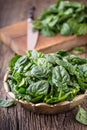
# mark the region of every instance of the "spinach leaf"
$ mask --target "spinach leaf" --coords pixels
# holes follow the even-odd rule
[[[26,93],[26,89],[22,87],[20,88],[19,88],[18,92],[21,94],[25,94]]]
[[[87,32],[87,23],[82,23],[77,25],[75,30],[75,34],[78,35],[86,34]]]
[[[14,69],[16,71],[19,73],[22,72],[22,71],[24,67],[24,63],[25,65],[28,61],[27,56],[23,56],[19,58],[15,64]]]
[[[49,83],[48,82],[44,80],[40,80],[40,81],[33,83],[30,85],[29,86],[27,89],[27,94],[28,94],[35,98],[36,97],[43,95],[43,96],[47,95],[49,87]]]
[[[13,79],[8,79],[7,82],[11,91],[13,92],[14,87],[16,83],[15,82]]]
[[[51,66],[56,64],[55,60],[56,62],[57,58],[54,54],[50,55],[51,54],[45,54],[45,58],[47,62],[48,60],[49,65],[48,63],[48,68],[52,68],[53,67]],[[44,62],[43,61],[43,63],[44,63]],[[46,67],[47,67],[47,66],[46,65]]]
[[[82,80],[82,81],[87,82],[87,64],[83,64],[85,65],[79,65],[78,67],[78,71],[80,76]]]
[[[14,70],[14,66],[17,61],[21,56],[17,55],[15,55],[9,62],[9,70],[12,71]]]
[[[74,66],[70,63],[65,60],[63,60],[57,59],[56,62],[57,64],[65,68],[69,73],[69,74],[74,75],[76,71],[76,66]]]
[[[70,35],[71,31],[71,30],[68,24],[66,23],[64,23],[61,28],[60,33],[60,34],[68,36],[66,35]]]
[[[76,75],[78,80],[79,85],[80,85],[82,90],[85,91],[87,88],[87,64],[83,64],[85,65],[80,65],[78,66]]]
[[[85,6],[84,5],[84,4],[77,2],[71,2],[71,6],[75,8],[83,8],[83,10]]]
[[[45,36],[54,36],[55,34],[56,33],[52,30],[47,26],[45,27],[41,30],[41,34]]]
[[[64,50],[62,50],[58,51],[55,55],[57,57],[61,59],[66,56],[70,54],[68,52]]]
[[[85,58],[80,58],[74,55],[69,55],[65,57],[64,56],[64,61],[66,58],[67,61],[73,65],[78,64],[76,65],[86,64],[87,63],[87,59]]]
[[[51,98],[46,100],[46,103],[51,104],[52,104],[62,101],[66,100],[67,98],[71,93],[72,92],[69,92],[64,95],[60,97],[51,97]]]
[[[86,111],[82,108],[80,107],[76,115],[76,120],[80,123],[86,125],[87,125],[87,111]]]
[[[14,72],[13,75],[13,79],[18,83],[16,84],[20,84],[21,80],[22,80],[22,76],[21,73],[17,72]]]
[[[51,73],[50,69],[42,67],[36,66],[32,68],[31,72],[31,76],[39,79],[43,78],[47,78],[50,73]]]
[[[83,54],[85,51],[85,47],[77,47],[73,49],[72,52],[72,53],[76,55]]]
[[[70,77],[68,73],[65,69],[65,68],[61,66],[56,66],[58,67],[53,68],[52,75],[52,83],[56,85],[58,88],[58,86],[62,87],[59,85],[66,83],[66,84],[70,82]]]
[[[37,63],[36,63],[38,67],[43,67],[44,69],[48,68],[46,69],[52,68],[52,64],[48,61],[47,57],[45,55],[45,58],[39,58],[37,59]]]
[[[4,99],[0,99],[0,107],[8,107],[12,106],[15,102],[14,100],[10,99],[6,100]]]

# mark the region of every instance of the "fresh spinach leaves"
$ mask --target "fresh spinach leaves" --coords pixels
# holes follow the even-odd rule
[[[73,2],[61,0],[58,0],[56,4],[52,5],[43,11],[41,15],[35,20],[33,24],[33,28],[40,31],[42,35],[47,36],[53,36],[57,34],[58,33],[59,33],[66,36],[71,35],[82,35],[87,33],[87,7],[83,4],[78,2],[74,2],[73,0]]]
[[[25,56],[21,56],[14,61],[14,59],[12,63],[12,70],[11,68],[10,70],[11,66],[9,63],[9,73],[8,77],[7,82],[10,88],[10,89],[15,95],[17,99],[25,100],[29,102],[37,103],[40,102],[44,102],[50,104],[52,104],[67,100],[69,101],[73,99],[74,97],[80,93],[84,93],[84,92],[87,88],[87,59],[85,58],[83,59],[78,57],[74,55],[69,54],[67,51],[61,50],[53,54],[44,54],[40,52],[34,51],[28,51],[26,55]],[[16,58],[15,57],[11,59],[10,63],[11,63],[12,59]]]

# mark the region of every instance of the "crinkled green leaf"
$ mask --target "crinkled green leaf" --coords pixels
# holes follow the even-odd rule
[[[54,5],[52,5],[46,9],[41,13],[40,17],[36,19],[33,25],[34,29],[38,30],[40,31],[42,35],[47,36],[53,36],[57,34],[57,33],[61,33],[59,34],[67,36],[70,35],[83,35],[87,33],[87,30],[85,25],[87,25],[87,6],[86,6],[82,3],[73,1],[69,2],[71,1],[58,0]]]
[[[35,83],[32,84],[28,87],[26,93],[27,91],[27,95],[28,93],[32,98],[31,100],[35,99],[34,98],[38,98],[40,96],[41,99],[43,95],[44,96],[47,95],[49,87],[49,85],[47,81],[42,80],[40,81],[39,81]]]
[[[39,79],[43,78],[47,78],[48,76],[49,75],[50,75],[51,70],[48,68],[43,67],[39,66],[36,66],[32,68],[31,71],[31,76]]]
[[[41,34],[45,36],[54,36],[55,34],[56,33],[49,28],[48,27],[44,27],[41,31]]]
[[[73,54],[77,55],[85,53],[85,47],[77,47],[73,49],[72,52]]]
[[[8,107],[12,106],[15,102],[14,100],[10,99],[6,100],[4,99],[0,99],[0,107]]]
[[[9,70],[12,71],[14,70],[14,66],[17,61],[20,57],[21,56],[17,55],[13,57],[9,62]]]
[[[86,34],[87,32],[87,24],[81,24],[83,23],[77,25],[75,30],[75,34],[78,35]]]
[[[86,125],[87,125],[87,111],[86,111],[82,108],[80,107],[76,115],[76,120],[80,123]]]
[[[63,35],[67,35],[66,36],[71,34],[71,30],[68,24],[66,23],[65,22],[62,26],[61,31],[60,29],[60,33]]]
[[[56,66],[58,67],[53,68],[52,75],[52,83],[56,85],[58,88],[58,86],[61,87],[60,85],[66,83],[66,84],[69,83],[70,79],[70,77],[68,73],[65,69],[65,68],[61,66]]]

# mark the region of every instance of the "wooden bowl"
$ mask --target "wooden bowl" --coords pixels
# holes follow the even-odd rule
[[[38,103],[36,104],[29,102],[16,99],[14,93],[11,92],[9,87],[6,81],[7,81],[8,76],[9,72],[7,71],[4,77],[4,87],[8,95],[16,101],[20,103],[23,107],[29,109],[31,111],[36,112],[34,113],[49,114],[54,114],[67,111],[70,110],[83,102],[84,98],[87,97],[87,92],[86,92],[83,94],[77,96],[71,101],[64,101],[59,103],[53,104],[55,105],[51,105],[44,103]]]

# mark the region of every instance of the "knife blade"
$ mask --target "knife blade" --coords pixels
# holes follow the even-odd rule
[[[36,7],[32,7],[30,10],[28,19],[27,20],[27,50],[34,50],[37,42],[38,41],[39,31],[33,31],[33,19],[35,8]]]

